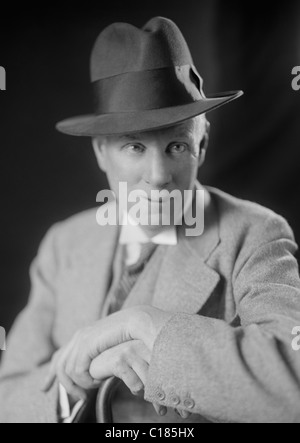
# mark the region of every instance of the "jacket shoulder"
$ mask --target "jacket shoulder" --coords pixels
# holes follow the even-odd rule
[[[92,233],[100,227],[97,224],[96,218],[97,208],[92,208],[73,215],[63,220],[57,222],[50,230],[55,231],[58,236],[65,238],[75,238],[79,239],[84,236],[88,233]]]
[[[235,197],[216,188],[208,187],[208,190],[217,208],[219,220],[220,232],[221,236],[237,238],[249,238],[261,243],[268,242],[280,238],[287,238],[294,241],[294,235],[291,227],[286,219],[272,210],[257,203]]]
[[[62,221],[58,222],[50,228],[45,238],[54,245],[55,249],[61,253],[65,252],[69,254],[79,249],[85,248],[89,248],[96,244],[100,244],[103,238],[109,234],[108,230],[114,227],[107,226],[103,227],[98,225],[96,216],[99,208],[94,208],[75,214]]]

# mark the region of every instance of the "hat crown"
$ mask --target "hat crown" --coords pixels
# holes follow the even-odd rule
[[[205,113],[239,97],[243,92],[234,91],[207,98],[202,89],[203,81],[196,69],[187,44],[180,30],[174,22],[162,17],[154,17],[141,29],[126,23],[115,23],[109,26],[98,36],[92,51],[90,64],[91,76],[91,87],[94,106],[94,114],[68,119],[57,124],[58,130],[67,134],[91,136],[125,134],[165,128],[185,121],[198,115]]]
[[[136,72],[171,67],[189,65],[193,65],[193,60],[186,42],[181,32],[175,23],[168,19],[161,17],[157,17],[152,19],[141,29],[126,23],[115,23],[107,27],[99,36],[92,51],[91,60],[91,81],[94,82],[106,78],[130,72]]]

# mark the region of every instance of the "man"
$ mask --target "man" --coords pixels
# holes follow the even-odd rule
[[[95,114],[61,122],[57,128],[65,133],[91,137],[99,166],[106,174],[115,199],[101,208],[100,215],[118,210],[118,223],[99,226],[96,211],[89,211],[54,226],[47,235],[31,270],[32,292],[28,306],[18,319],[9,338],[0,378],[0,422],[48,422],[88,420],[82,411],[97,411],[98,421],[104,414],[107,385],[111,387],[112,414],[114,422],[181,422],[300,422],[300,357],[291,347],[293,328],[300,324],[300,283],[297,263],[293,255],[297,248],[292,231],[285,220],[271,211],[249,202],[239,200],[216,189],[202,187],[196,179],[199,167],[203,164],[208,143],[209,127],[205,113],[238,97],[239,92],[207,99],[202,92],[202,81],[195,68],[184,38],[174,23],[164,18],[154,18],[140,30],[130,25],[118,23],[110,26],[100,34],[92,53],[91,74],[95,98]],[[137,223],[130,196],[134,190],[145,195],[139,207],[142,215],[159,215],[159,224]],[[162,201],[175,190],[183,196],[188,190],[193,197],[176,212],[174,202],[167,207],[153,195],[152,191],[162,191]],[[205,229],[198,235],[187,235],[188,216],[201,208],[205,213]],[[127,210],[123,205],[120,188],[122,183],[127,185]],[[171,214],[169,226],[162,223],[165,206]]]

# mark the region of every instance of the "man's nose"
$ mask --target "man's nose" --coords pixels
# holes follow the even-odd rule
[[[165,189],[172,180],[172,175],[170,170],[170,166],[167,159],[164,154],[156,151],[151,156],[148,160],[148,162],[145,174],[145,181],[154,189]]]

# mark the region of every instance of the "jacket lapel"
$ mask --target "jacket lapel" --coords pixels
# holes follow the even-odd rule
[[[85,244],[76,260],[76,267],[78,275],[75,279],[75,286],[74,290],[78,293],[78,298],[81,302],[80,309],[75,310],[79,313],[79,322],[83,324],[97,320],[100,316],[112,278],[112,272],[115,255],[118,243],[119,226],[108,226],[102,227],[96,226],[96,235],[88,236]]]
[[[216,208],[207,191],[205,199],[206,204],[205,209],[205,228],[203,234],[197,237],[186,237],[185,232],[186,228],[191,228],[184,225],[179,227],[178,232],[178,243],[177,247],[168,247],[161,267],[153,299],[153,305],[161,309],[171,312],[181,312],[193,314],[198,313],[208,300],[217,286],[220,280],[220,275],[206,263],[208,259],[220,242],[219,226]]]
[[[220,281],[220,277],[218,273],[207,265],[204,260],[195,254],[191,254],[191,251],[184,245],[182,245],[172,251],[170,247],[163,262],[153,299],[153,305],[158,308],[171,312],[180,312],[193,314],[198,313],[207,301]]]

